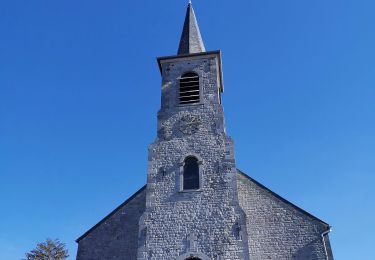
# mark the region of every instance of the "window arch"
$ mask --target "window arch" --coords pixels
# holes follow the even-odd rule
[[[183,190],[188,190],[199,189],[200,187],[199,165],[199,162],[197,158],[192,156],[188,156],[184,161],[183,170]]]
[[[180,104],[188,104],[199,103],[200,101],[199,77],[197,73],[193,72],[189,72],[184,74],[183,74],[180,79],[179,100]]]
[[[193,251],[195,252],[188,252],[179,256],[176,260],[209,260],[212,258],[210,258],[203,254],[204,253]]]

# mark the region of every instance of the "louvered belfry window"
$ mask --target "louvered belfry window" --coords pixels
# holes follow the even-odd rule
[[[199,83],[199,75],[193,72],[189,72],[184,74],[183,74],[181,78],[180,79],[180,91],[179,100],[180,104],[189,104],[198,103],[200,102]]]

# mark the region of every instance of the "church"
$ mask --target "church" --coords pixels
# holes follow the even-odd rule
[[[254,260],[333,260],[328,234],[330,229],[329,224],[312,215],[278,195],[249,176],[236,168],[233,140],[226,133],[224,115],[221,99],[223,91],[222,63],[220,51],[206,51],[193,8],[189,2],[177,55],[157,58],[162,80],[161,93],[161,107],[157,114],[157,137],[148,149],[148,163],[147,184],[79,238],[77,240],[78,245],[77,260]]]

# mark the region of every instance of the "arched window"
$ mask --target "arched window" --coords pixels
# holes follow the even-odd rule
[[[200,187],[199,182],[199,166],[198,159],[194,157],[190,156],[185,159],[183,169],[183,189],[186,190],[199,189]]]
[[[199,75],[193,72],[189,72],[184,74],[183,74],[180,79],[180,85],[179,100],[180,104],[187,104],[198,103],[200,102],[199,79]]]

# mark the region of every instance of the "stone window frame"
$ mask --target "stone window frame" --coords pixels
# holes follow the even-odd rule
[[[179,162],[179,192],[193,192],[200,191],[202,190],[203,182],[203,178],[202,169],[203,161],[201,157],[197,154],[193,153],[188,153],[188,154],[182,157]],[[198,160],[199,180],[199,188],[197,189],[184,189],[183,185],[184,183],[184,166],[186,158],[188,158],[189,157],[194,157]]]
[[[202,81],[202,76],[200,72],[193,69],[189,70],[187,70],[181,73],[179,77],[178,78],[178,87],[177,98],[177,102],[178,106],[182,107],[187,106],[191,106],[202,105],[203,103],[203,97],[202,90],[203,92]],[[188,73],[194,73],[198,75],[199,83],[199,102],[193,103],[180,103],[180,81],[183,75],[184,75]]]

